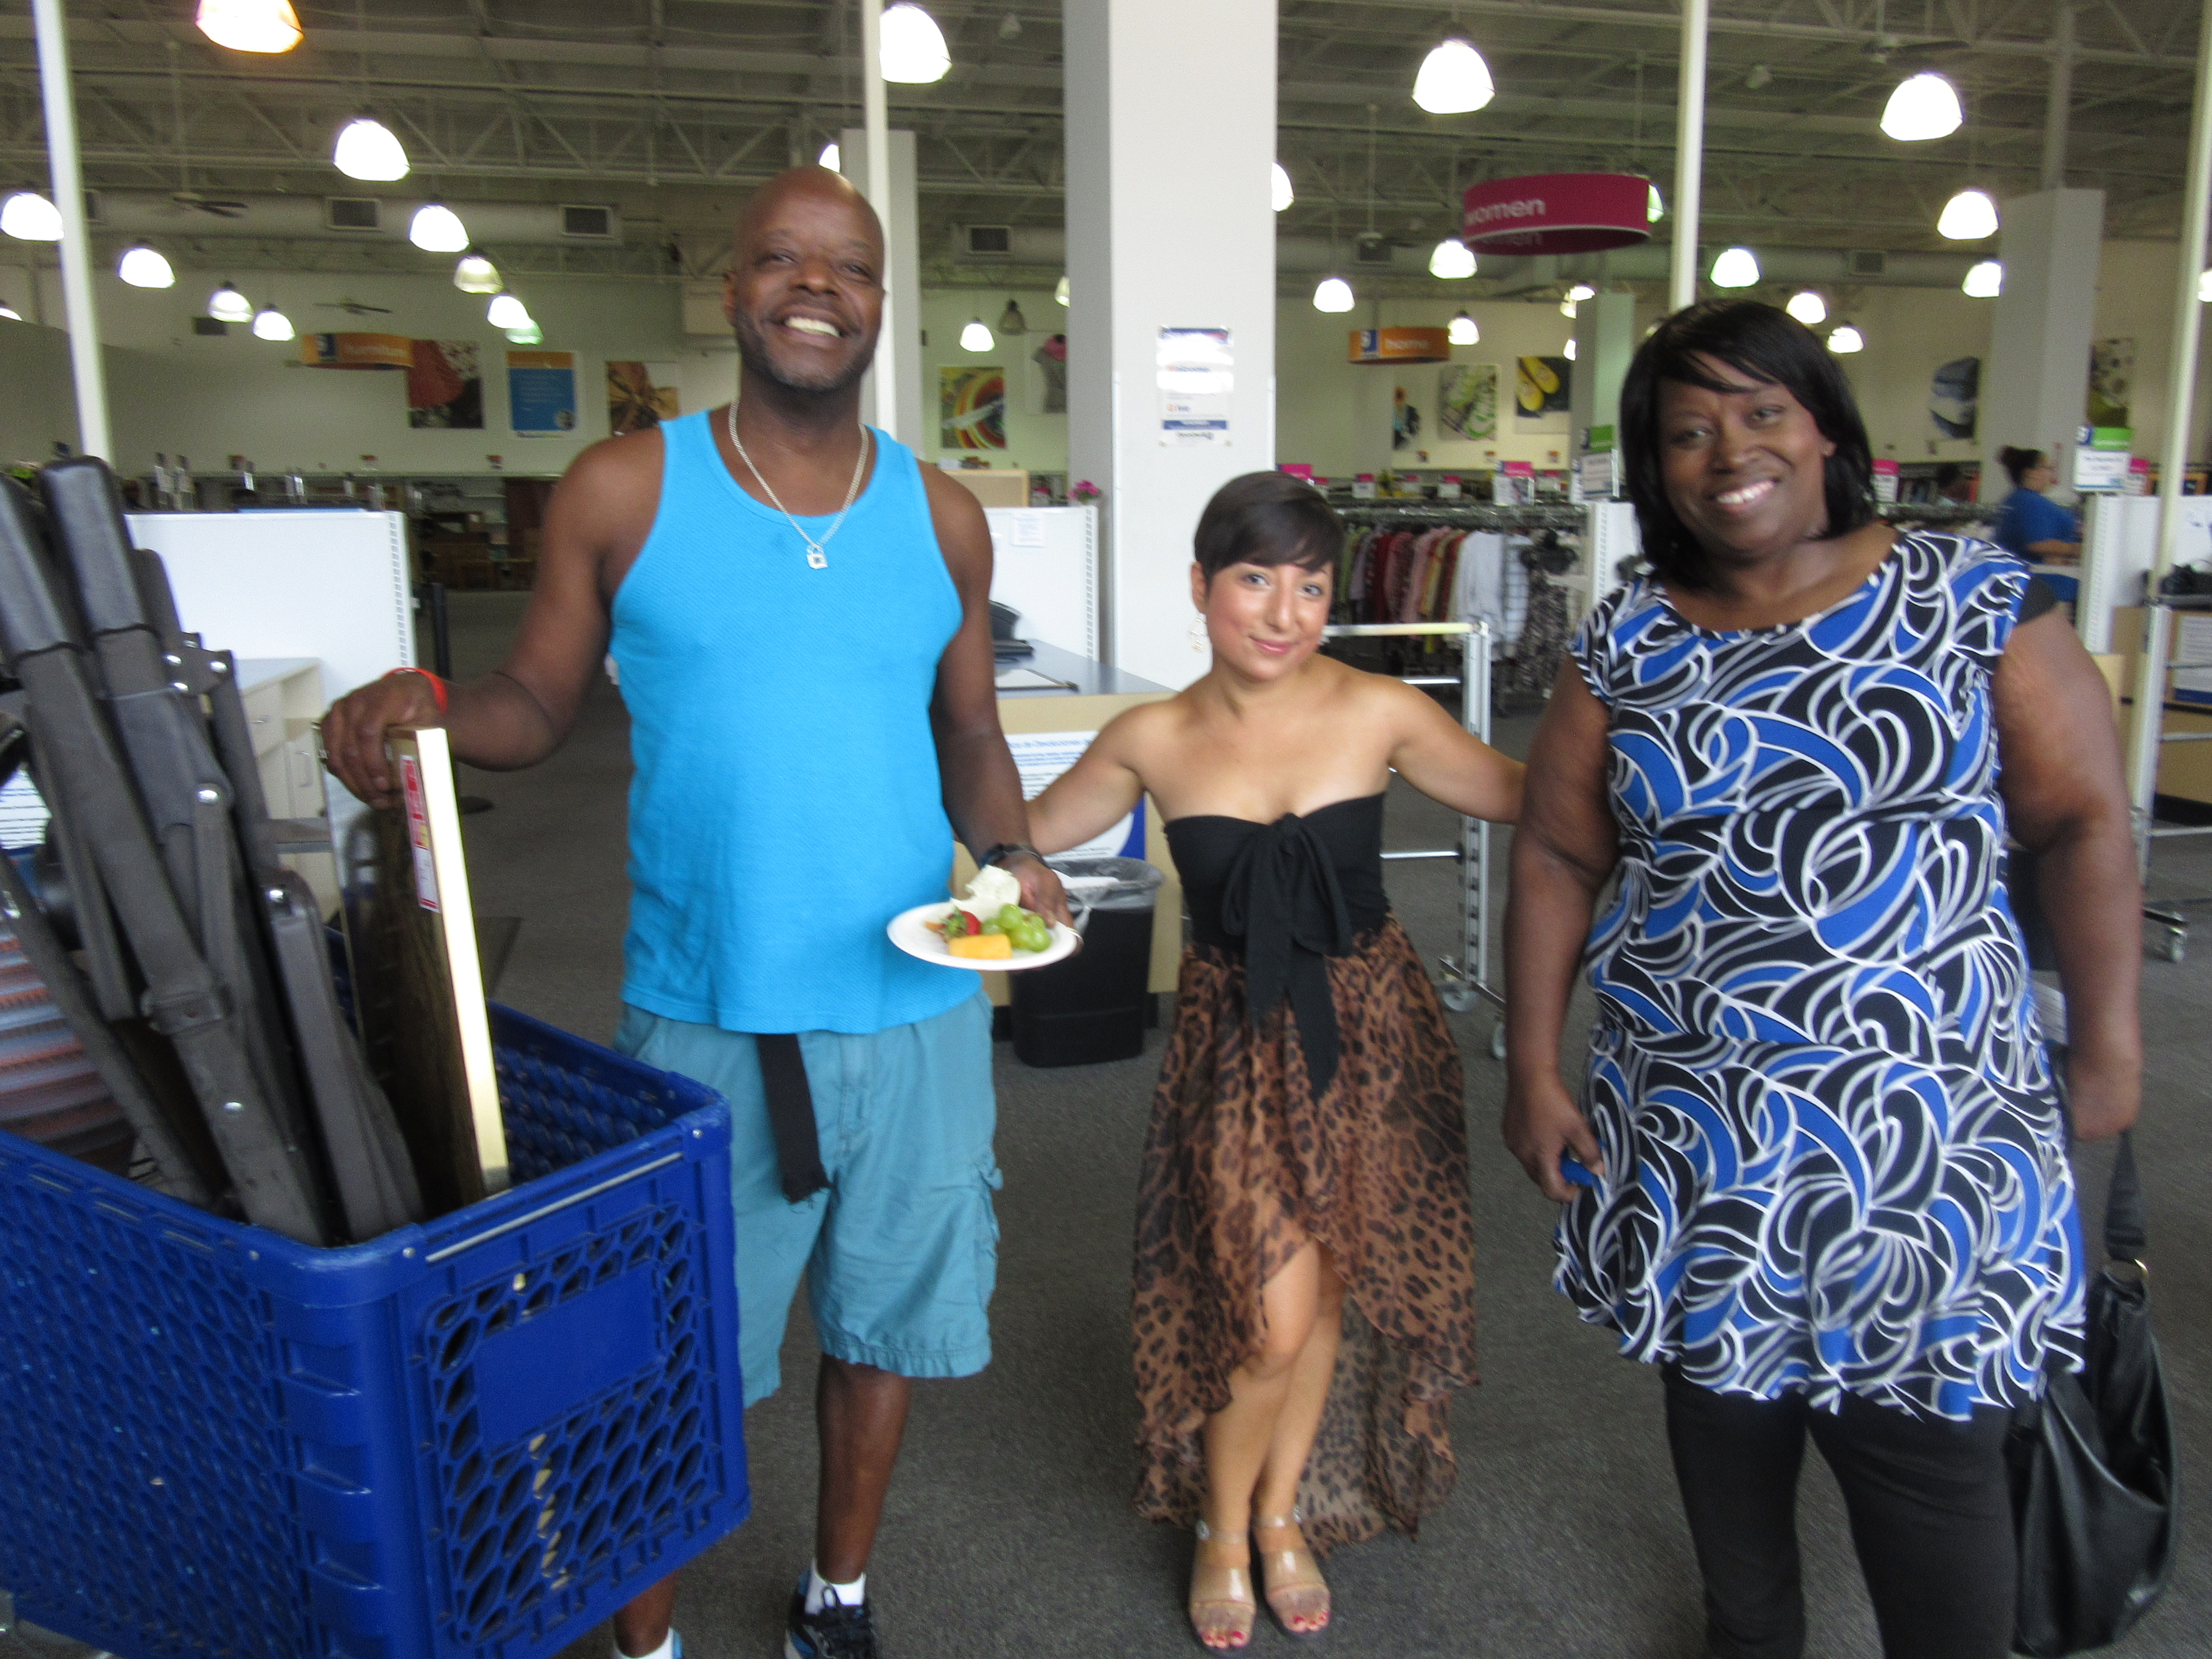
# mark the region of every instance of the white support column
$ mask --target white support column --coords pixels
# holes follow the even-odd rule
[[[1674,200],[1668,204],[1674,223],[1670,264],[1669,311],[1676,311],[1695,301],[1697,290],[1703,137],[1707,76],[1708,0],[1683,0],[1678,94],[1677,150]]]
[[[863,387],[863,418],[920,452],[927,448],[928,435],[923,422],[916,169],[914,132],[898,129],[888,132],[889,177],[882,196],[874,188],[873,150],[865,128],[847,128],[840,133],[841,163],[847,176],[860,182],[883,222],[886,242],[886,305],[876,359]]]
[[[1577,355],[1571,380],[1570,422],[1577,456],[1584,451],[1586,434],[1594,427],[1618,427],[1620,387],[1638,343],[1634,331],[1635,295],[1626,293],[1604,293],[1578,303],[1575,327]]]
[[[1999,254],[2004,278],[1992,325],[1990,353],[1980,383],[1981,500],[2000,500],[2012,486],[1995,458],[2007,445],[2048,451],[2062,477],[2070,477],[2070,458],[2085,412],[2105,200],[2102,191],[2061,189],[2013,198],[2002,203]]]
[[[1269,192],[1276,134],[1277,7],[1273,0],[1063,0],[1067,225],[1070,480],[1092,480],[1104,491],[1102,574],[1104,655],[1118,668],[1177,688],[1202,674],[1208,659],[1188,646],[1192,533],[1206,500],[1228,478],[1274,465],[1275,230]],[[1164,442],[1158,358],[1163,328],[1227,328],[1233,360],[1227,444]]]
[[[82,453],[111,461],[113,456],[104,380],[67,42],[66,21],[62,0],[33,0],[33,16],[54,200],[64,225],[59,251]]]
[[[880,337],[894,342],[894,350],[886,357],[881,352],[871,374],[872,389],[863,397],[874,423],[896,439],[914,446],[919,440],[918,428],[902,428],[897,419],[905,404],[899,386],[899,355],[895,343],[918,327],[919,308],[902,309],[899,303],[898,261],[890,244],[896,209],[891,166],[875,166],[876,158],[892,155],[888,137],[887,93],[882,72],[881,46],[882,0],[858,0],[862,44],[863,128],[868,161],[861,175],[863,191],[882,222],[886,234],[887,279]],[[911,224],[912,195],[910,188],[908,201]],[[841,150],[841,161],[851,152]]]

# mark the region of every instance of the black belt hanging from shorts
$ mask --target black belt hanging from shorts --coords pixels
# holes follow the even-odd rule
[[[793,1033],[757,1034],[756,1038],[767,1107],[780,1167],[781,1188],[788,1202],[799,1204],[830,1185],[821,1162],[818,1128],[798,1034]]]

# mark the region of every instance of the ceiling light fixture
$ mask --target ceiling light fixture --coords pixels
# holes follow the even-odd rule
[[[1446,238],[1436,245],[1429,261],[1428,270],[1432,276],[1443,280],[1459,280],[1473,276],[1477,270],[1477,257],[1460,238]]]
[[[1056,283],[1054,296],[1056,303],[1064,307],[1069,306],[1069,279],[1066,274],[1062,274]]]
[[[1826,319],[1827,309],[1825,301],[1820,294],[1811,289],[1803,289],[1792,295],[1784,307],[1788,314],[1808,328],[1815,326]]]
[[[410,170],[409,160],[401,142],[372,113],[365,111],[352,119],[341,131],[333,148],[333,165],[344,175],[362,181],[389,182],[406,177]]]
[[[254,309],[250,301],[227,277],[224,283],[210,295],[207,304],[207,313],[211,319],[226,323],[240,323],[252,320]]]
[[[500,273],[493,262],[479,252],[471,250],[457,263],[453,277],[454,286],[462,292],[476,294],[496,294],[503,286]]]
[[[2200,274],[2197,295],[2200,303],[2212,303],[2212,268]]]
[[[442,253],[464,252],[470,245],[470,237],[462,221],[453,210],[434,199],[417,209],[410,222],[409,237],[413,245],[427,252]]]
[[[149,289],[165,289],[174,286],[174,273],[169,261],[155,249],[142,242],[126,250],[118,261],[117,274],[123,282],[135,287]]]
[[[935,20],[921,6],[902,0],[882,11],[879,36],[882,78],[903,84],[927,84],[941,80],[948,72],[951,60],[944,36]]]
[[[1559,309],[1561,314],[1569,319],[1575,319],[1578,313],[1578,301],[1571,296],[1560,300]]]
[[[1988,193],[1978,189],[1966,189],[1956,193],[1947,204],[1939,218],[1937,232],[1948,240],[1983,240],[1996,233],[2000,228],[1997,209]]]
[[[1436,114],[1457,114],[1480,110],[1492,100],[1496,91],[1486,62],[1468,40],[1455,37],[1444,40],[1427,54],[1419,72],[1413,93],[1413,101],[1425,111]]]
[[[1578,302],[1595,297],[1596,290],[1590,285],[1584,283],[1575,283],[1568,291],[1565,298],[1571,301]]]
[[[1333,275],[1325,277],[1318,283],[1313,295],[1312,303],[1316,310],[1328,313],[1339,313],[1351,311],[1355,304],[1355,296],[1350,283],[1341,277]]]
[[[296,337],[294,326],[288,317],[274,306],[273,302],[256,313],[252,323],[254,337],[270,342],[286,342]]]
[[[1562,354],[1570,362],[1577,359],[1577,340],[1571,337],[1565,342]]]
[[[1959,128],[1965,118],[1955,88],[1942,75],[1925,70],[1901,82],[1889,97],[1880,123],[1882,132],[1899,142],[1923,142],[1947,137]]]
[[[23,320],[20,313],[3,298],[0,298],[0,319],[4,319],[20,322]]]
[[[1291,205],[1296,198],[1291,178],[1285,167],[1279,161],[1272,165],[1271,179],[1271,196],[1273,210],[1279,214]]]
[[[531,317],[523,302],[511,293],[502,289],[488,304],[486,319],[490,325],[505,331],[529,325]]]
[[[1026,318],[1011,295],[997,325],[997,332],[1001,335],[1018,337],[1027,333]]]
[[[830,171],[842,173],[842,154],[840,143],[836,140],[831,140],[824,144],[817,158],[817,165]]]
[[[9,195],[0,205],[0,232],[21,240],[57,242],[62,238],[62,221],[58,209],[48,198],[32,191],[19,191]]]
[[[1480,338],[1479,327],[1470,313],[1462,309],[1451,319],[1447,330],[1448,343],[1452,345],[1472,345],[1479,343]]]
[[[1647,210],[1647,223],[1658,223],[1665,216],[1665,210],[1662,198],[1655,182],[1648,185]]]
[[[533,320],[527,320],[523,325],[505,331],[505,337],[512,343],[521,345],[534,345],[542,343],[544,337],[542,327]]]
[[[1848,355],[1862,351],[1864,348],[1864,340],[1860,330],[1847,323],[1839,325],[1829,334],[1826,343],[1828,349],[1836,355]]]
[[[1755,255],[1748,247],[1735,246],[1723,251],[1714,259],[1709,278],[1715,286],[1728,289],[1747,289],[1759,283],[1761,272]]]
[[[993,349],[995,341],[991,331],[978,316],[972,319],[963,329],[959,343],[962,349],[973,353],[987,352]]]
[[[194,21],[202,33],[216,45],[238,52],[272,54],[286,52],[299,44],[303,33],[290,0],[200,0]]]
[[[1747,89],[1755,91],[1761,89],[1771,83],[1774,78],[1773,72],[1769,65],[1764,63],[1755,63],[1746,75],[1743,84]]]
[[[1961,283],[1961,291],[1969,298],[1997,298],[2002,289],[2002,267],[1999,261],[1986,258],[1969,268]],[[2200,287],[2200,298],[2205,297]]]

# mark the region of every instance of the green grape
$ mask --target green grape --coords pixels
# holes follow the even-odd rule
[[[1011,902],[1001,906],[996,914],[995,920],[1001,930],[1011,933],[1016,926],[1029,914],[1018,905]]]

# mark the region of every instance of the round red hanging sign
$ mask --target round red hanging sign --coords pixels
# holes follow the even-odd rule
[[[1599,251],[1638,244],[1649,240],[1650,180],[1639,176],[1607,173],[1562,173],[1491,180],[1471,186],[1463,196],[1462,240],[1478,253],[1504,255],[1566,254]]]

